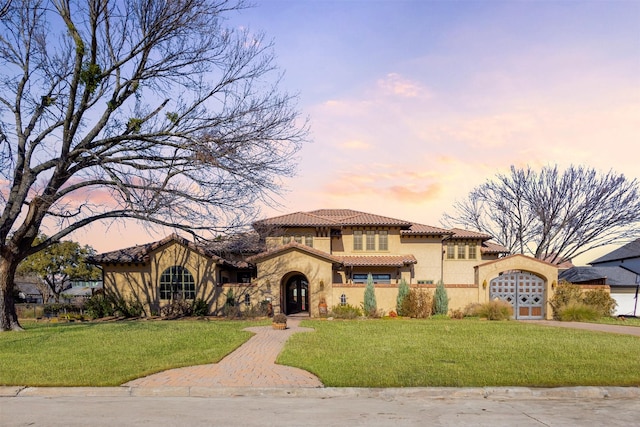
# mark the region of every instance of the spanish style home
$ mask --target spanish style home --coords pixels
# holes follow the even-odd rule
[[[514,317],[531,319],[552,318],[548,300],[557,282],[557,266],[522,255],[508,255],[506,248],[491,242],[490,235],[459,229],[445,229],[348,209],[324,209],[307,212],[299,212],[261,220],[253,224],[254,232],[206,244],[198,244],[174,235],[157,242],[97,255],[94,260],[103,267],[105,291],[142,302],[147,314],[155,314],[175,296],[187,299],[202,298],[210,304],[212,313],[219,313],[231,294],[238,303],[250,306],[269,300],[275,312],[319,316],[319,302],[325,301],[329,307],[341,304],[361,305],[369,273],[374,281],[378,308],[386,312],[395,310],[399,283],[403,280],[413,288],[433,289],[440,280],[445,285],[452,309],[461,309],[471,303],[485,302],[495,298],[507,300],[514,306]]]

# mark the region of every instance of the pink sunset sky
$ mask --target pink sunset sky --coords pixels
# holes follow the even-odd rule
[[[612,169],[632,179],[640,178],[638,138],[640,131],[640,1],[449,2],[409,1],[257,1],[255,7],[229,17],[228,25],[264,32],[274,42],[278,65],[285,71],[283,89],[299,94],[299,110],[310,119],[311,141],[299,153],[298,176],[284,182],[286,191],[276,200],[281,206],[264,208],[263,217],[323,208],[348,208],[438,226],[442,215],[473,188],[499,173],[507,172],[510,166],[583,165],[606,171]],[[101,252],[164,238],[167,230],[152,232],[134,223],[111,225],[108,229],[100,225],[75,233],[71,238],[92,246]],[[600,254],[595,251],[576,262],[589,262]]]

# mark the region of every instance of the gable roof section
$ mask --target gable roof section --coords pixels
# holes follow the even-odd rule
[[[266,219],[254,223],[254,226],[310,227],[327,226],[395,226],[409,228],[412,224],[411,222],[347,209],[323,209],[307,212],[299,212]]]
[[[176,243],[189,248],[202,255],[211,258],[218,263],[225,263],[226,261],[218,256],[204,245],[197,244],[175,234],[172,234],[159,241],[99,254],[91,257],[91,261],[96,264],[131,263],[144,263],[150,261],[150,254],[160,248],[171,243]]]
[[[597,264],[605,262],[615,261],[632,258],[640,258],[640,239],[636,239],[636,240],[625,245],[595,260],[589,263],[591,265]]]
[[[521,254],[513,254],[504,257],[493,260],[488,261],[484,263],[480,264],[480,266],[484,266],[504,261],[511,258],[521,257],[532,261],[550,266],[551,266],[557,269],[557,266],[553,264],[547,262],[536,258]],[[477,269],[478,266],[473,267]]]
[[[314,227],[338,225],[335,221],[305,212],[296,212],[294,213],[288,214],[262,220],[255,222],[254,227],[270,226],[293,227]]]
[[[258,262],[266,258],[286,252],[290,250],[296,250],[307,253],[337,264],[341,264],[341,260],[339,258],[320,250],[295,242],[291,242],[285,245],[280,245],[264,252],[255,255],[248,258],[247,261],[253,263]]]

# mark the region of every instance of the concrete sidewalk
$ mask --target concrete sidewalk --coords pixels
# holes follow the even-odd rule
[[[335,426],[354,425],[379,426],[451,426],[524,427],[625,426],[638,425],[640,418],[640,398],[636,388],[585,387],[550,389],[510,388],[417,388],[395,389],[311,388],[226,388],[218,387],[205,389],[172,387],[148,388],[115,387],[102,389],[49,388],[45,389],[29,388],[13,391],[17,397],[0,397],[0,425],[7,427],[33,425],[69,427],[90,425],[96,427],[157,425],[168,426],[210,426],[214,425],[237,426]],[[8,388],[0,388],[0,394],[7,394]]]

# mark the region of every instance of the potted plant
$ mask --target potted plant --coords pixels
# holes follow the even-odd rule
[[[320,317],[326,317],[328,313],[328,309],[327,305],[326,300],[324,297],[320,297],[318,306],[319,312]]]
[[[287,319],[286,315],[282,313],[277,313],[279,314],[275,314],[272,321],[272,325],[273,329],[283,330],[286,329]]]

